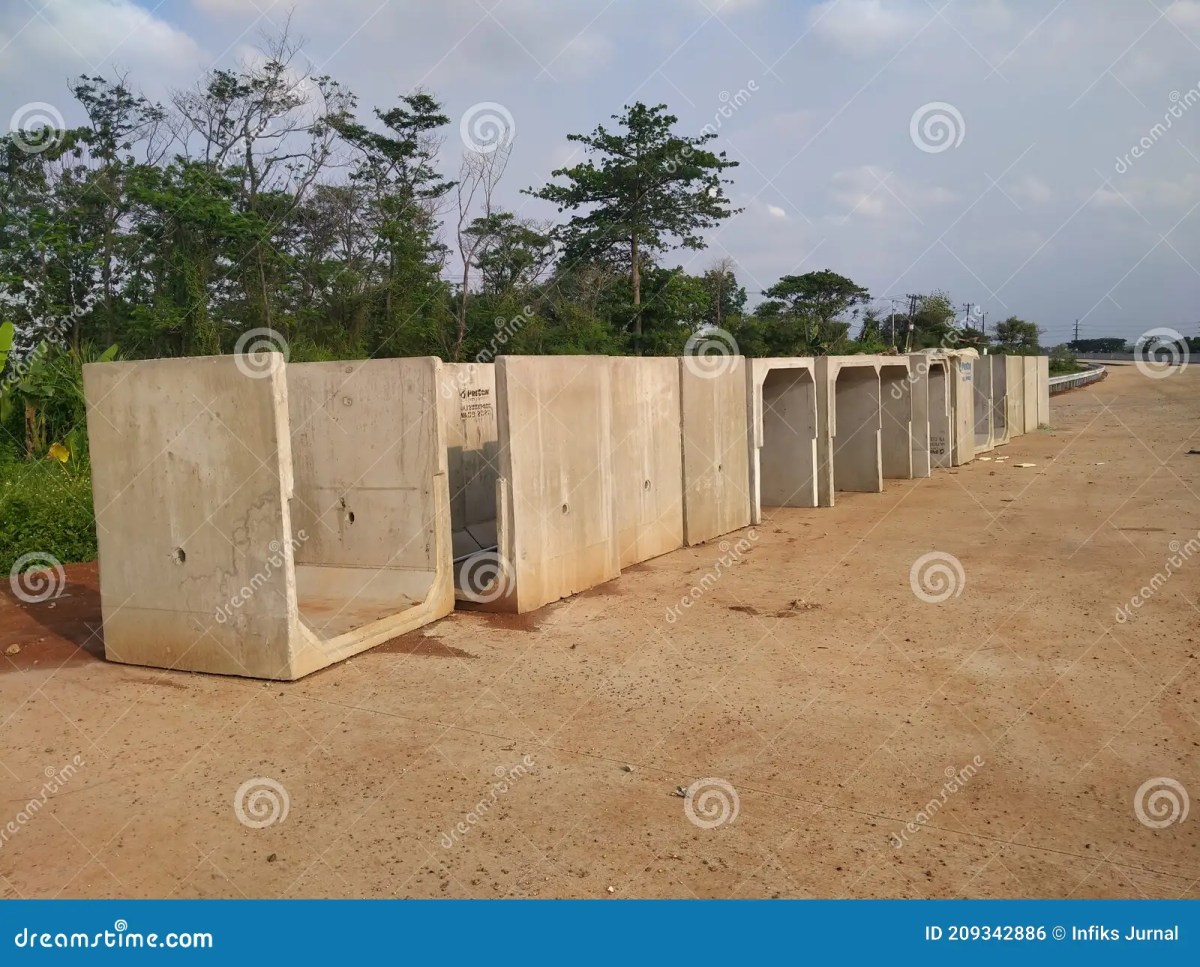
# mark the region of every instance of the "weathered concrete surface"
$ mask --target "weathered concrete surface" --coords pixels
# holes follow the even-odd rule
[[[752,504],[752,523],[761,523],[763,506],[817,507],[817,411],[814,358],[808,357],[751,359],[747,361],[747,411],[750,421],[749,446],[750,491]]]
[[[286,365],[278,354],[264,354],[249,364],[232,356],[93,365],[84,372],[93,444],[93,484],[100,526],[106,649],[112,661],[272,679],[292,680],[446,615],[452,607],[444,453],[433,398],[438,360],[424,359]]]
[[[613,357],[610,362],[612,369],[612,456],[619,562],[622,568],[647,560],[683,546],[683,484],[679,361],[673,357],[651,358]]]
[[[456,564],[475,552],[495,550],[497,544],[497,484],[499,477],[499,452],[495,369],[493,364],[479,363],[443,364],[438,396],[446,444],[453,551]]]
[[[106,658],[124,663],[277,679],[295,678],[294,655],[300,636],[289,505],[292,475],[284,359],[278,354],[263,355],[258,379],[245,376],[231,356],[92,364],[83,368],[101,571],[100,585]]]
[[[929,477],[933,466],[931,452],[931,432],[930,365],[928,355],[914,352],[908,356],[910,374],[909,378],[911,403],[910,451],[913,477],[918,478]],[[936,391],[944,393],[944,378]],[[944,420],[944,407],[939,419]]]
[[[1180,428],[1200,428],[1200,365],[1151,381],[1129,367],[1113,367],[1105,383],[1054,398],[1054,431],[1012,441],[1007,463],[1037,462],[1031,470],[980,463],[816,512],[773,510],[752,549],[670,626],[663,612],[715,567],[721,552],[712,544],[665,555],[588,594],[524,619],[463,612],[285,688],[109,663],[97,658],[95,567],[68,565],[66,592],[56,600],[26,607],[0,581],[0,652],[21,645],[0,674],[5,797],[14,812],[44,789],[46,769],[81,753],[87,764],[4,844],[3,898],[257,897],[592,898],[720,898],[815,897],[1200,899],[1200,845],[1195,784],[1198,689],[1195,556],[1124,624],[1113,616],[1170,557],[1169,543],[1195,537],[1200,459],[1181,449]],[[668,791],[708,775],[725,778],[741,797],[735,821],[699,831]],[[1152,776],[1176,777],[1192,795],[1189,818],[1163,830],[1143,827],[1134,814],[1135,791]],[[959,557],[967,575],[961,595],[936,605],[917,599],[909,583],[914,558],[933,547]],[[253,776],[273,776],[288,789],[287,820],[256,830],[235,821],[234,793]],[[898,850],[891,840],[978,754],[987,764]],[[535,764],[449,849],[440,842],[526,754]]]
[[[294,480],[291,514],[300,619],[318,642],[309,640],[296,656],[295,673],[305,674],[443,617],[454,608],[446,450],[438,407],[442,363],[434,356],[343,362],[288,364],[286,371]]]
[[[913,458],[913,413],[914,407],[912,379],[907,356],[877,356],[880,385],[881,460],[882,476],[889,479],[910,479],[914,477]],[[923,433],[927,435],[927,420]],[[927,454],[927,442],[923,448]],[[928,476],[927,470],[921,476]]]
[[[1023,363],[1025,427],[1026,432],[1034,432],[1039,426],[1039,368],[1038,357],[1024,355],[1021,359]]]
[[[974,395],[974,448],[976,454],[984,453],[994,449],[993,409],[992,394],[993,371],[990,356],[983,356],[976,359],[973,367],[974,377],[973,387]]]
[[[751,508],[746,379],[746,360],[740,356],[689,356],[678,359],[681,386],[683,453],[684,533],[686,545],[696,545],[749,525],[751,521]]]
[[[974,375],[979,359],[977,352],[971,349],[949,351],[945,354],[951,369],[950,387],[953,421],[952,466],[957,467],[973,461],[975,452],[975,411]]]
[[[1036,364],[1038,391],[1037,395],[1038,403],[1038,427],[1047,427],[1051,426],[1050,415],[1049,369],[1049,356],[1038,356]]]
[[[1008,356],[1001,354],[987,356],[990,361],[992,384],[992,411],[993,442],[996,447],[1007,443],[1010,437],[1007,414],[1008,406]]]
[[[949,469],[952,465],[952,409],[950,399],[949,362],[944,355],[920,354],[924,359],[928,394],[929,462],[931,469]]]
[[[816,359],[819,436],[818,441],[818,497],[820,507],[834,507],[836,491],[882,492],[882,476],[880,404],[878,364],[875,356],[824,356]]]
[[[1005,358],[1006,368],[1006,420],[1010,439],[1025,434],[1024,393],[1024,365],[1021,357],[1008,354]]]
[[[509,591],[493,603],[498,607],[523,613],[617,577],[620,570],[612,460],[612,369],[609,358],[582,356],[503,356],[495,362],[500,450],[501,486],[506,493],[507,517],[502,522],[501,554],[507,558]]]

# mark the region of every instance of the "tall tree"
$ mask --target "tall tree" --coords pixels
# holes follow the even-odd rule
[[[730,182],[721,175],[738,163],[704,147],[717,136],[714,131],[695,136],[678,135],[673,129],[678,120],[663,104],[650,107],[639,101],[613,117],[618,126],[613,132],[600,125],[590,135],[568,134],[568,140],[581,144],[592,158],[576,166],[554,170],[551,177],[566,179],[566,185],[550,183],[539,189],[526,189],[526,193],[558,205],[559,211],[581,212],[558,230],[566,262],[614,261],[628,270],[632,286],[634,336],[641,337],[641,273],[644,259],[676,247],[699,249],[706,247],[701,233],[741,210],[732,208],[723,187]]]
[[[1039,339],[1041,331],[1035,323],[1025,321],[1011,315],[1009,318],[997,324],[994,337],[997,349],[1007,353],[1029,355],[1040,353]]]
[[[869,291],[846,277],[827,269],[803,274],[782,276],[777,283],[764,291],[767,300],[757,308],[756,315],[765,320],[764,333],[769,345],[789,354],[808,354],[825,355],[844,349],[849,337],[850,321],[869,300]]]

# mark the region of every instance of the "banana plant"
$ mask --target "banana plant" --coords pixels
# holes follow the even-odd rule
[[[114,345],[99,353],[87,345],[79,349],[58,349],[43,341],[25,362],[25,371],[20,379],[6,383],[4,398],[0,402],[0,421],[6,420],[15,406],[20,405],[24,412],[26,455],[30,459],[45,454],[53,443],[81,462],[86,462],[85,401],[82,382],[82,366],[87,363],[110,361],[118,357],[118,347]],[[60,450],[54,456],[62,461]]]

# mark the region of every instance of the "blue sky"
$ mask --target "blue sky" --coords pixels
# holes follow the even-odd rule
[[[1039,322],[1051,343],[1067,338],[1077,317],[1084,335],[1135,335],[1159,325],[1200,333],[1200,0],[830,0],[820,3],[749,0],[538,2],[531,0],[336,0],[0,0],[0,124],[40,101],[77,120],[66,86],[72,74],[125,72],[146,95],[163,99],[213,67],[254,57],[263,33],[276,33],[290,17],[308,63],[353,88],[365,110],[419,87],[439,96],[453,120],[444,147],[446,173],[456,171],[462,151],[458,120],[476,104],[498,103],[515,127],[513,155],[499,196],[524,215],[549,219],[553,209],[518,193],[575,156],[566,133],[587,131],[632,100],[668,103],[686,131],[716,125],[719,145],[739,162],[730,194],[744,212],[711,234],[709,249],[667,258],[697,271],[729,256],[752,294],[786,274],[826,268],[847,274],[880,298],[939,288],[987,310],[989,324],[1012,314]]]

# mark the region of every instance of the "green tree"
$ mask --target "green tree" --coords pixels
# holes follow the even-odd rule
[[[613,132],[600,125],[590,135],[568,134],[568,140],[581,144],[592,158],[576,166],[554,170],[551,177],[566,179],[566,185],[550,184],[524,192],[557,205],[559,211],[579,212],[555,232],[563,244],[563,257],[569,262],[612,261],[626,269],[630,275],[633,312],[632,327],[636,338],[642,334],[642,273],[644,262],[653,255],[678,247],[701,250],[706,245],[700,233],[736,213],[725,194],[723,172],[737,165],[722,153],[714,153],[704,146],[717,136],[712,131],[695,137],[676,134],[673,129],[678,120],[663,104],[650,107],[639,101],[614,117],[619,127]]]
[[[1024,355],[1035,355],[1041,352],[1039,341],[1041,331],[1035,323],[1024,321],[1013,315],[996,325],[994,340],[997,350],[1006,353]]]
[[[756,315],[763,321],[762,332],[771,353],[789,355],[827,355],[844,351],[848,346],[851,321],[870,298],[868,291],[851,280],[828,269],[784,277],[763,292],[768,299],[757,308]]]

